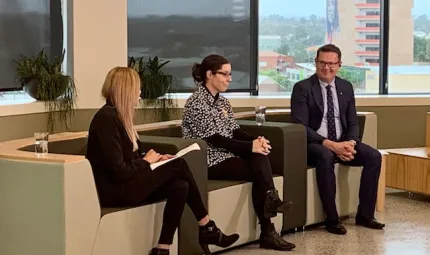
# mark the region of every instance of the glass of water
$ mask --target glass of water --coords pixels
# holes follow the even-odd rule
[[[43,156],[47,154],[48,152],[48,143],[49,133],[47,132],[36,132],[35,134],[34,132],[35,144],[35,152],[37,156]]]
[[[256,124],[259,125],[263,125],[265,122],[266,106],[257,106],[256,108],[255,106],[256,120]]]

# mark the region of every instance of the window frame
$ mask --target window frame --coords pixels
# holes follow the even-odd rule
[[[379,64],[379,95],[388,95],[388,66],[389,44],[389,22],[390,0],[382,0],[380,4],[380,44],[379,49],[380,47]]]
[[[51,0],[49,1],[50,31],[50,53],[51,57],[54,56],[61,56],[63,50],[64,44],[63,45],[64,39],[64,30],[63,25],[64,21],[62,15],[62,0]],[[23,91],[23,88],[18,87],[2,88],[0,86],[0,93],[6,92]]]

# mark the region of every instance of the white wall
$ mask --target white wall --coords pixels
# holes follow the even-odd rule
[[[68,68],[72,73],[75,79],[78,91],[77,108],[85,109],[92,108],[98,108],[105,103],[101,96],[101,88],[105,77],[108,71],[116,66],[127,66],[127,0],[68,0],[67,29],[67,35],[68,43],[67,47],[69,62]]]

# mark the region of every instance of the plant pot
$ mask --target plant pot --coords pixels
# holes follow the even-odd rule
[[[31,97],[37,100],[41,100],[40,99],[37,92],[37,84],[36,80],[33,79],[26,83],[23,87],[24,92],[28,94]]]
[[[48,96],[46,95],[42,97],[38,92],[38,85],[37,80],[33,79],[26,83],[23,87],[24,92],[25,92],[31,97],[39,101],[47,101],[54,100],[61,96],[65,93],[66,89],[66,86],[64,86],[64,89],[59,90],[54,93],[53,94]]]
[[[143,99],[156,99],[166,94],[170,88],[170,87],[172,83],[172,77],[171,75],[149,74],[148,75],[144,75],[141,79],[142,80],[141,93],[140,97]]]

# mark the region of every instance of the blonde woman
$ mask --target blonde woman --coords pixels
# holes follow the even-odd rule
[[[173,237],[179,223],[185,204],[189,205],[200,225],[199,234],[199,240],[205,252],[210,253],[207,247],[208,243],[224,247],[230,246],[240,237],[236,234],[228,236],[223,234],[210,219],[202,201],[198,188],[187,164],[183,159],[176,159],[152,171],[149,164],[170,158],[170,155],[163,155],[152,150],[143,154],[133,122],[134,108],[138,103],[140,92],[140,77],[133,69],[124,67],[116,67],[107,74],[102,90],[102,95],[106,99],[106,103],[95,115],[90,125],[86,157],[90,161],[93,171],[101,205],[108,207],[135,206],[145,202],[149,202],[167,198],[167,201],[163,217],[163,224],[158,246],[152,249],[150,255],[161,254],[169,254],[169,248],[173,241]]]

